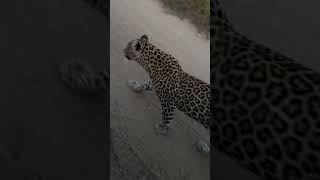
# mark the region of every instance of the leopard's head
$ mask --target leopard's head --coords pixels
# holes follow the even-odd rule
[[[149,42],[148,41],[148,36],[146,35],[142,35],[140,38],[133,40],[129,42],[128,42],[127,46],[124,50],[124,54],[127,59],[129,60],[133,60],[137,62],[141,62],[143,60],[143,56],[144,54],[148,49]]]
[[[124,50],[124,54],[125,56],[128,60],[132,60],[136,62],[142,66],[147,72],[152,74],[154,72],[160,69],[158,68],[169,63],[173,64],[172,63],[171,55],[170,57],[165,53],[155,46],[153,44],[149,43],[148,37],[147,35],[143,35],[138,39],[133,40],[129,42],[128,42],[127,46]]]

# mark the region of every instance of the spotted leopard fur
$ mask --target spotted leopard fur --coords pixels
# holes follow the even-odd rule
[[[230,23],[218,0],[211,0],[210,10],[211,14],[211,66],[212,100],[213,104],[212,109],[214,116],[211,126],[211,141],[214,146],[236,159],[244,166],[266,180],[303,180],[320,179],[320,74],[300,64],[296,61],[266,46],[251,40],[239,33]]]
[[[183,71],[178,61],[174,57],[158,48],[149,42],[147,35],[142,35],[141,38],[136,39],[129,42],[124,50],[125,57],[129,60],[132,60],[141,65],[150,76],[150,80],[143,82],[144,86],[139,86],[146,90],[154,90],[158,98],[159,98],[162,110],[162,121],[158,124],[162,134],[166,134],[171,125],[174,118],[175,109],[179,109],[187,115],[202,124],[205,128],[209,128],[210,124],[210,88],[208,84],[197,78]]]

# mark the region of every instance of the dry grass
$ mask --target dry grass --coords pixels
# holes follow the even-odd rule
[[[165,6],[169,8],[176,13],[178,13],[180,17],[185,17],[191,20],[191,22],[197,26],[201,32],[203,32],[207,35],[209,35],[210,23],[210,0],[160,0]]]

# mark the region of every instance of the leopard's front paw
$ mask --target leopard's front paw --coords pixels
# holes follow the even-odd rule
[[[166,136],[168,132],[169,128],[170,127],[166,126],[160,122],[158,122],[157,124],[156,122],[155,129],[156,133],[161,135]]]
[[[163,124],[161,122],[157,122],[159,123],[156,123],[155,128],[154,127],[156,134],[164,136],[169,137],[173,136],[175,132],[174,129],[175,128],[168,128],[170,127]]]
[[[129,80],[128,83],[129,88],[135,92],[137,93],[141,93],[143,88],[142,87],[142,86],[138,81],[134,80]]]

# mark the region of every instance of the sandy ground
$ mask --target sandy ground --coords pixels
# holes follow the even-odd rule
[[[210,156],[204,157],[197,151],[196,144],[198,140],[203,139],[209,141],[209,132],[203,128],[181,112],[177,112],[176,119],[173,125],[174,129],[169,137],[165,137],[156,135],[153,128],[156,122],[161,119],[160,107],[158,100],[153,92],[142,94],[137,94],[131,91],[127,85],[127,81],[131,79],[143,80],[149,77],[145,71],[136,63],[127,61],[124,57],[123,50],[126,45],[130,40],[138,38],[143,34],[148,34],[151,42],[178,58],[183,68],[188,72],[207,82],[210,81],[209,73],[210,57],[209,58],[210,46],[209,41],[201,38],[194,27],[187,22],[183,21],[176,17],[165,13],[157,0],[139,0],[139,3],[129,0],[111,0],[110,27],[110,71],[111,75],[110,90],[111,121],[110,123],[111,129],[115,129],[117,133],[126,136],[127,145],[117,146],[125,148],[115,148],[116,154],[123,153],[128,155],[117,156],[125,162],[132,163],[132,158],[126,160],[127,156],[137,156],[139,161],[156,176],[161,179],[194,179],[205,180],[210,179]],[[123,152],[123,149],[127,149],[132,153]]]

